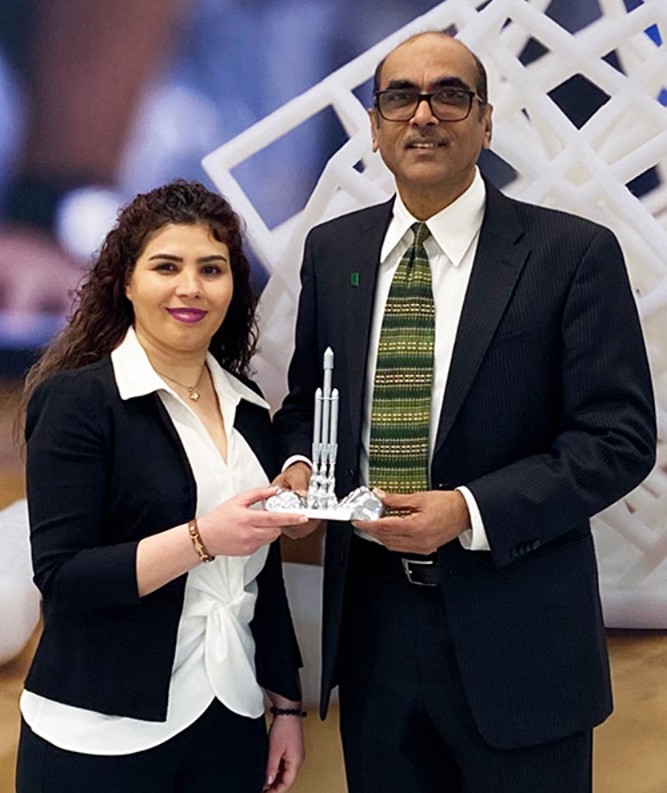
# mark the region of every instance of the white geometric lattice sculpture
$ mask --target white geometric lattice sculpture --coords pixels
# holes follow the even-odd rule
[[[641,314],[653,370],[659,421],[658,465],[642,486],[593,520],[599,552],[606,623],[616,627],[667,627],[667,109],[663,103],[667,86],[667,46],[658,44],[667,37],[667,1],[647,0],[630,12],[621,0],[599,0],[600,18],[573,35],[544,14],[549,0],[446,0],[206,157],[202,165],[247,222],[249,242],[271,276],[260,301],[262,344],[256,364],[262,385],[275,406],[286,392],[285,374],[292,347],[302,245],[307,230],[320,221],[356,207],[380,201],[391,195],[393,182],[378,156],[371,153],[367,113],[353,92],[371,77],[376,65],[389,49],[410,35],[428,29],[451,29],[483,59],[489,74],[489,93],[495,108],[492,152],[509,166],[515,177],[503,189],[512,196],[575,212],[613,228],[622,243]],[[333,108],[349,139],[329,160],[304,210],[276,228],[270,230],[232,174],[233,169],[327,107]],[[578,129],[555,101],[561,87],[574,79],[585,82],[601,99]],[[649,173],[652,187],[638,199],[626,185]],[[539,44],[537,58],[525,65],[519,57],[530,40]]]

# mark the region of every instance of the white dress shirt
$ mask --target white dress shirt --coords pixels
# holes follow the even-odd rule
[[[264,565],[268,552],[266,545],[248,557],[217,556],[212,563],[199,566],[188,573],[172,673],[166,722],[157,722],[107,715],[67,705],[24,691],[21,698],[21,713],[31,729],[39,736],[62,749],[96,755],[121,755],[145,750],[162,743],[194,722],[216,697],[228,708],[238,714],[256,718],[264,712],[263,694],[256,680],[254,662],[254,642],[249,626],[253,616],[257,591],[256,578]],[[242,435],[233,428],[237,404],[244,399],[269,409],[268,404],[239,380],[221,368],[209,353],[207,361],[223,417],[228,439],[227,463],[223,458],[202,423],[189,406],[153,369],[134,332],[131,328],[121,344],[111,355],[114,374],[123,401],[157,391],[182,442],[196,482],[197,498],[196,515],[201,516],[237,493],[268,484],[266,474]]]
[[[457,200],[426,221],[431,236],[424,243],[431,269],[433,295],[435,306],[435,334],[434,365],[429,436],[429,452],[432,457],[457,330],[475,256],[485,207],[486,195],[484,183],[477,168],[472,184]],[[368,453],[370,437],[370,422],[377,353],[385,306],[394,274],[402,257],[415,238],[410,227],[419,221],[411,215],[397,193],[394,204],[393,215],[387,230],[382,248],[369,342],[366,373],[367,381],[365,410],[362,431],[360,470],[364,482],[368,482]],[[465,532],[458,539],[467,550],[490,550],[480,513],[472,494],[466,487],[459,487],[470,512],[472,529]],[[372,538],[357,530],[358,534],[366,539]]]

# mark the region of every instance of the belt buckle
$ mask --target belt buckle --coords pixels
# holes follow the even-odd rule
[[[416,565],[424,567],[430,567],[435,564],[435,560],[421,560],[405,558],[401,557],[401,562],[404,572],[409,582],[414,585],[430,587],[437,586],[437,584],[413,579],[413,571],[411,568],[412,565]]]

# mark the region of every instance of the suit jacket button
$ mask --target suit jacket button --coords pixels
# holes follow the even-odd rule
[[[540,540],[536,540],[532,543],[531,550],[537,550],[541,545],[542,544]]]

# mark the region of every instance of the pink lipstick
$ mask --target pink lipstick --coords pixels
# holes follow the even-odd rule
[[[191,324],[195,323],[201,320],[206,316],[207,312],[201,309],[195,308],[182,307],[180,308],[168,308],[166,309],[170,316],[180,322]]]

